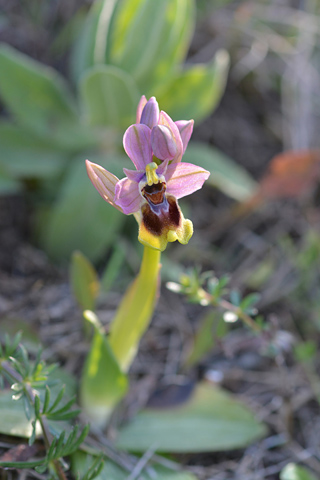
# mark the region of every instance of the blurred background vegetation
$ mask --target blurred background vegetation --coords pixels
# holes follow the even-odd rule
[[[184,159],[211,170],[210,181],[201,192],[181,202],[185,216],[194,220],[195,236],[186,248],[172,244],[164,256],[162,272],[164,280],[179,282],[187,267],[197,264],[200,270],[213,270],[218,277],[229,273],[228,295],[235,306],[246,295],[259,291],[255,305],[267,330],[263,338],[250,334],[236,323],[225,323],[222,314],[202,318],[202,309],[163,289],[167,303],[157,314],[152,331],[147,335],[133,373],[137,381],[152,371],[157,379],[164,364],[166,376],[176,376],[187,362],[199,376],[204,372],[249,402],[270,428],[269,440],[241,452],[185,460],[195,465],[201,478],[275,479],[288,462],[303,462],[320,476],[318,433],[320,428],[319,342],[320,316],[320,234],[319,73],[320,2],[316,0],[267,0],[263,1],[187,0],[100,2],[84,1],[0,0],[0,220],[1,314],[4,319],[11,313],[26,318],[40,328],[42,341],[73,370],[77,369],[65,349],[58,346],[62,336],[72,344],[72,332],[80,330],[66,286],[65,268],[74,249],[79,249],[96,264],[102,277],[101,316],[107,324],[118,295],[139,264],[140,248],[136,246],[136,225],[103,202],[86,177],[84,163],[86,157],[119,175],[126,162],[121,143],[123,131],[134,120],[135,108],[141,94],[156,95],[161,108],[177,119],[195,118],[195,131]],[[287,468],[280,480],[292,480],[297,473]],[[70,320],[64,330],[60,326],[67,316]],[[60,327],[48,327],[48,319]],[[194,271],[189,278],[200,280]]]

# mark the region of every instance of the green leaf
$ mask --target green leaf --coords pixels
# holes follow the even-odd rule
[[[188,147],[182,160],[186,162],[194,163],[208,170],[211,174],[209,178],[205,183],[218,188],[224,193],[234,199],[239,201],[243,201],[251,197],[256,191],[257,185],[247,171],[217,149],[201,143],[192,142]]]
[[[33,427],[32,426],[32,422],[26,418],[24,406],[22,399],[16,401],[12,399],[12,391],[5,390],[0,392],[0,409],[1,413],[0,418],[0,433],[13,436],[19,436],[25,438],[30,438],[32,434]],[[40,426],[37,422],[36,431],[38,435],[41,431]]]
[[[100,0],[93,3],[89,13],[84,23],[83,27],[72,52],[71,63],[72,75],[75,80],[79,80],[82,74],[91,67],[96,64],[105,64],[106,50],[109,42],[108,39],[110,24],[114,10],[116,0]]]
[[[104,461],[103,454],[99,455],[101,456],[96,457],[96,458],[84,473],[82,480],[92,480],[98,476],[101,473],[104,466]]]
[[[129,74],[116,67],[103,65],[94,67],[87,72],[80,83],[80,97],[83,104],[84,114],[87,121],[90,125],[109,126],[124,128],[128,127],[129,124],[134,122],[136,108],[139,101],[140,95],[133,79]]]
[[[175,120],[193,118],[196,122],[200,122],[209,115],[216,107],[224,91],[226,82],[229,64],[229,57],[227,52],[223,50],[217,53],[213,61],[208,64],[197,64],[182,71],[177,73],[164,85],[154,92],[161,107],[165,111]]]
[[[116,443],[117,448],[138,452],[143,452],[149,449],[151,445],[158,451],[167,452],[204,452],[226,450],[244,447],[265,434],[265,427],[255,419],[252,413],[249,409],[226,392],[206,383],[201,383],[195,390],[190,400],[181,406],[170,409],[145,409],[135,416],[133,420],[120,430]]]
[[[252,307],[260,300],[261,296],[259,293],[250,293],[240,302],[240,306],[239,304],[241,310],[247,312],[250,310],[252,310]]]
[[[43,465],[43,462],[45,462],[45,459],[42,459],[42,460],[26,462],[1,462],[0,460],[0,468],[7,468],[22,469],[26,468],[30,469]]]
[[[95,310],[95,304],[100,288],[98,275],[90,261],[80,252],[77,251],[73,253],[71,261],[70,275],[71,285],[75,296],[80,306],[84,310]]]
[[[10,47],[4,44],[0,44],[0,71],[5,73],[0,76],[0,96],[8,109],[19,123],[46,137],[53,138],[62,134],[67,125],[78,122],[78,116],[75,102],[70,93],[63,78],[55,71],[49,67],[45,66]]]
[[[293,463],[289,463],[281,472],[280,475],[280,479],[283,480],[317,480],[317,478],[307,469],[298,465]]]
[[[85,318],[94,326],[94,333],[90,351],[86,359],[84,369],[81,380],[80,393],[81,404],[89,418],[97,425],[102,426],[106,423],[115,406],[118,402],[126,393],[128,383],[127,376],[121,371],[110,346],[107,338],[102,329],[98,319],[94,313],[87,310],[84,314]]]
[[[195,9],[193,0],[163,0],[159,3],[152,0],[122,0],[116,9],[112,26],[110,44],[107,61],[131,74],[136,81],[142,93],[153,95],[156,85],[161,85],[163,81],[185,57],[191,38],[194,27]]]
[[[91,183],[86,172],[84,158],[76,159],[69,170],[61,189],[58,201],[53,207],[47,217],[40,225],[40,240],[44,248],[53,259],[60,262],[68,260],[73,251],[78,249],[92,261],[99,259],[107,248],[115,239],[125,218],[119,211],[108,204],[102,199]],[[106,161],[106,157],[90,156],[90,160],[101,165],[115,173],[123,167],[129,165],[125,157],[121,155],[109,155]]]
[[[11,178],[7,171],[1,164],[1,152],[0,155],[0,195],[8,195],[18,193],[21,188],[20,184],[15,179]],[[0,144],[1,146],[1,142],[0,140]]]
[[[120,242],[114,245],[107,264],[101,276],[101,287],[104,292],[107,292],[111,287],[121,272],[121,268],[125,260],[126,255],[125,250],[126,252],[125,246]]]
[[[197,480],[197,477],[188,472],[170,470],[159,465],[152,464],[152,469],[155,473],[155,480]],[[102,470],[95,479],[98,480],[124,480],[128,479],[129,472],[124,470],[114,463],[108,460],[107,460],[104,465]],[[72,464],[71,468],[73,473],[82,479],[83,477],[90,467],[92,463],[92,456],[91,456],[79,451],[72,456]],[[152,477],[142,471],[138,478],[141,480],[150,480]]]
[[[20,127],[8,122],[0,122],[0,168],[13,178],[51,178],[60,175],[67,164],[69,159],[67,154],[60,151],[49,141],[44,140]]]
[[[308,340],[308,341],[297,343],[294,347],[294,353],[296,360],[300,363],[307,363],[315,359],[318,349],[316,341],[312,340]]]

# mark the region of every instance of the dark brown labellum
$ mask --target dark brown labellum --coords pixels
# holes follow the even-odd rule
[[[171,229],[174,230],[180,226],[181,220],[181,214],[175,198],[171,195],[165,196],[163,191],[157,193],[162,194],[162,202],[154,203],[154,196],[151,201],[149,199],[151,194],[148,191],[147,195],[144,195],[148,202],[148,204],[144,204],[141,209],[142,213],[142,220],[147,230],[154,235],[159,236]],[[147,188],[158,187],[159,184],[157,184]],[[155,204],[157,208],[152,208]]]

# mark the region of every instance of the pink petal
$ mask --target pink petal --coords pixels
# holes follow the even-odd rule
[[[122,208],[123,212],[128,215],[139,211],[141,204],[143,200],[137,183],[127,178],[124,178],[118,182],[115,188],[115,203]]]
[[[156,157],[161,160],[169,159],[173,159],[177,152],[177,148],[175,140],[169,128],[163,125],[157,125],[152,129],[151,136],[151,144],[153,152]]]
[[[123,138],[123,142],[124,148],[127,154],[130,158],[134,164],[137,170],[144,170],[146,165],[152,161],[151,138],[151,131],[149,127],[143,124],[134,124],[129,127],[126,131]]]
[[[170,130],[174,138],[177,148],[177,152],[174,158],[172,163],[179,163],[181,160],[183,152],[183,146],[179,130],[177,126],[173,121],[168,114],[161,110],[159,120],[159,125],[163,125],[167,126]]]
[[[192,193],[201,188],[205,180],[209,177],[210,174],[211,173],[198,166],[191,164],[182,162],[184,163],[172,164],[168,166],[165,176],[166,179],[169,178],[167,181],[167,190],[168,194],[172,194],[178,199],[188,195]]]
[[[116,208],[122,212],[122,208],[115,204],[114,198],[115,196],[115,190],[116,184],[120,181],[117,177],[106,170],[101,166],[87,160],[86,161],[86,167],[88,175],[93,185],[99,193],[103,199]]]
[[[139,183],[145,174],[145,170],[131,170],[124,168],[123,167],[123,171],[128,178],[133,181],[137,183]]]
[[[144,107],[141,115],[140,122],[142,124],[147,125],[151,130],[154,126],[158,124],[159,116],[159,107],[155,97],[151,97]]]
[[[181,121],[176,121],[175,123],[179,130],[183,145],[183,153],[184,153],[187,147],[189,141],[192,134],[194,124],[194,120],[184,121],[186,120],[179,120]]]
[[[143,95],[140,100],[137,108],[136,117],[136,122],[137,124],[140,123],[141,116],[143,109],[147,102],[145,95]]]
[[[164,175],[167,169],[170,159],[167,159],[162,162],[161,163],[157,169],[156,172],[159,176],[162,175]]]

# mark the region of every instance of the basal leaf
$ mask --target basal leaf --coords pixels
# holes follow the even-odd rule
[[[99,292],[99,280],[96,272],[90,261],[79,251],[75,251],[72,256],[70,271],[70,275],[71,285],[75,296],[79,304],[83,310],[94,310],[95,302]]]
[[[80,394],[81,404],[89,418],[97,425],[102,426],[105,424],[117,403],[124,395],[127,390],[127,376],[121,371],[110,346],[107,338],[100,325],[97,317],[91,311],[84,311],[84,317],[94,326],[94,333],[90,351],[86,359],[84,369],[81,380]]]
[[[0,170],[0,195],[7,195],[14,194],[18,192],[19,192],[20,188],[19,182],[8,177],[7,174],[3,174]]]
[[[218,188],[223,192],[235,200],[242,201],[248,199],[256,192],[257,188],[256,184],[247,171],[217,149],[201,143],[191,142],[188,147],[182,160],[186,162],[194,163],[208,170],[211,174],[205,185],[211,185]]]
[[[212,112],[216,107],[224,91],[228,71],[229,61],[229,57],[226,51],[218,51],[212,63],[208,64],[197,64],[182,71],[176,74],[164,85],[154,92],[161,107],[165,111],[175,120],[182,119],[189,119],[193,118],[196,122],[200,122]]]
[[[23,400],[12,400],[12,390],[5,390],[0,392],[0,433],[2,434],[27,438],[30,438],[32,431],[32,425],[31,421],[27,420],[24,407]],[[37,434],[39,434],[41,430],[39,425],[37,425]]]
[[[111,33],[108,62],[115,65],[128,72],[133,76],[142,92],[148,95],[153,95],[156,85],[160,84],[169,74],[185,57],[194,27],[194,0],[163,0],[159,3],[152,0],[125,0],[120,2],[115,12]]]
[[[108,44],[109,27],[116,2],[116,0],[100,0],[93,3],[89,13],[84,23],[83,27],[72,53],[71,63],[72,75],[75,80],[79,80],[82,74],[91,67],[96,64],[105,64],[106,52]]]
[[[89,70],[83,78],[80,84],[80,93],[85,117],[90,125],[109,126],[125,128],[134,121],[135,112],[140,96],[134,81],[130,75],[116,67],[110,66],[96,66]]]
[[[188,472],[182,471],[176,471],[170,470],[159,465],[152,464],[152,469],[155,475],[155,480],[197,480],[197,477]],[[99,475],[96,477],[96,480],[128,480],[129,472],[124,470],[114,463],[107,459],[103,468]],[[71,468],[74,474],[79,474],[81,479],[88,470],[93,461],[92,456],[91,456],[79,451],[72,456],[72,464]],[[150,480],[150,475],[143,471],[139,476],[139,480]]]
[[[159,452],[201,452],[218,451],[244,447],[265,434],[265,427],[255,419],[253,414],[249,409],[226,392],[203,382],[197,386],[190,400],[178,407],[170,409],[145,409],[138,414],[126,425],[120,431],[116,444],[118,448],[138,452],[145,452],[152,446]]]
[[[61,189],[59,199],[40,225],[40,238],[42,245],[51,257],[58,261],[69,260],[70,256],[74,250],[78,249],[92,261],[97,260],[114,240],[125,218],[120,212],[106,203],[100,196],[92,185],[86,173],[84,157],[76,159],[69,170]],[[116,173],[116,168],[121,171],[119,167],[125,165],[126,161],[124,156],[116,155],[105,157],[96,157],[92,155],[89,159]]]
[[[44,140],[20,127],[5,121],[0,122],[0,166],[6,173],[14,178],[50,178],[58,176],[66,166],[69,159],[67,154],[58,149],[49,141]]]
[[[76,106],[63,78],[54,70],[36,61],[6,45],[2,44],[0,48],[0,97],[8,109],[19,123],[26,126],[40,134],[54,138],[68,124],[79,121]]]

